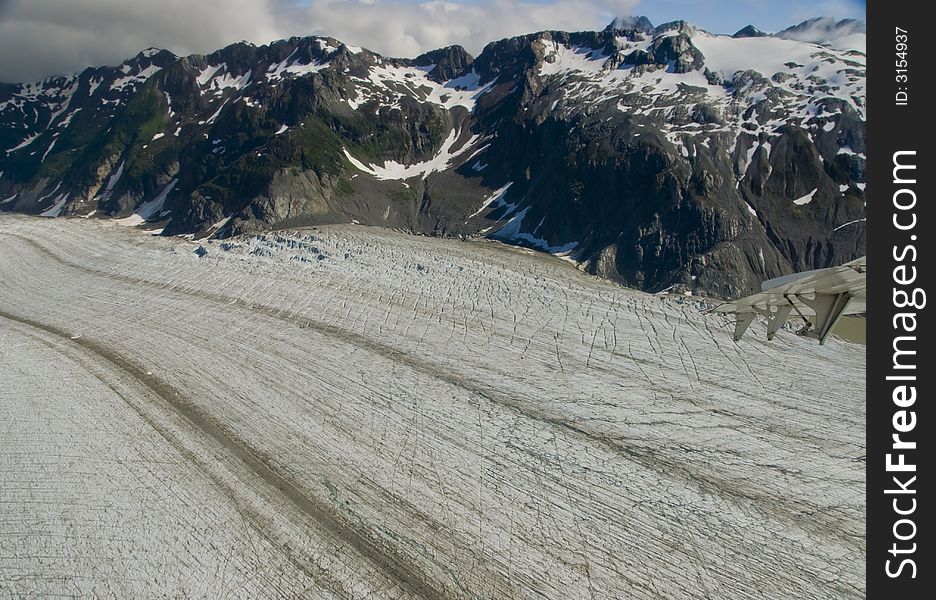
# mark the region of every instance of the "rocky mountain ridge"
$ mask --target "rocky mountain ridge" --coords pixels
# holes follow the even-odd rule
[[[178,57],[165,50],[148,49],[117,67],[103,67],[29,84],[0,84],[0,209],[51,216],[107,217],[174,235],[229,236],[276,228],[352,221],[432,235],[488,237],[556,254],[595,274],[653,292],[668,288],[730,297],[750,290],[766,277],[845,262],[864,253],[865,108],[864,99],[865,54],[774,36],[717,36],[681,21],[655,27],[645,18],[629,18],[592,32],[547,31],[491,42],[476,59],[457,46],[432,51],[414,59],[393,59],[325,37],[288,38],[262,47],[240,42],[205,56]]]

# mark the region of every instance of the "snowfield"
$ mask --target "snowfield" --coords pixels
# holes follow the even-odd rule
[[[351,225],[269,235],[199,244],[93,220],[41,219],[2,215],[0,224],[0,596],[412,598],[783,598],[864,598],[864,347],[836,340],[823,347],[785,331],[767,343],[761,323],[737,345],[723,316],[701,314],[699,301],[637,293],[585,275],[558,259],[489,242],[431,239]]]

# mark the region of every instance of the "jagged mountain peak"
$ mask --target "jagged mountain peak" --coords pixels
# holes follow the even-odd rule
[[[684,20],[676,20],[658,25],[651,31],[654,36],[670,32],[674,32],[690,36],[702,29]]]
[[[754,26],[749,24],[736,32],[731,36],[735,38],[756,37],[763,37],[769,35]]]
[[[164,68],[176,61],[179,57],[171,51],[165,49],[151,48],[147,48],[128,58],[115,67],[123,72],[129,72],[129,69],[144,68],[154,65],[160,68]]]
[[[461,45],[453,45],[433,50],[424,53],[413,59],[413,63],[420,66],[426,66],[430,64],[439,64],[443,62],[450,64],[459,64],[462,68],[473,62],[473,58]]]
[[[428,76],[431,80],[440,83],[462,76],[469,70],[474,60],[472,56],[460,45],[453,45],[425,53],[412,60],[412,64],[416,66],[431,66]]]
[[[137,58],[151,58],[157,55],[164,53],[168,53],[169,56],[174,57],[178,56],[168,50],[154,47],[149,47],[142,50],[137,54]]]
[[[645,16],[626,16],[616,18],[604,29],[607,31],[619,30],[626,31],[639,31],[647,33],[653,31],[653,26],[650,20]]]

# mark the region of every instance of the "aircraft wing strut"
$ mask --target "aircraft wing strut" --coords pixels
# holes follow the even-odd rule
[[[805,325],[796,333],[818,340],[822,345],[835,325],[843,315],[864,313],[866,309],[866,256],[840,266],[804,272],[772,279],[762,283],[760,292],[716,306],[714,312],[735,315],[734,341],[739,341],[756,316],[767,317],[767,340],[772,339],[786,321],[792,317],[801,318]],[[809,320],[808,316],[815,316],[814,323]]]

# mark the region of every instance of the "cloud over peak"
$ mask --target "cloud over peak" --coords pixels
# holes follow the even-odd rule
[[[295,35],[328,35],[354,45],[363,46],[386,55],[411,56],[446,45],[459,44],[476,54],[488,41],[544,29],[594,29],[616,16],[629,14],[638,0],[471,0],[455,1],[433,0],[415,1],[393,0],[219,0],[79,0],[0,0],[0,81],[31,81],[55,74],[78,71],[89,66],[116,64],[146,47],[166,48],[180,55],[209,52],[234,42],[245,40],[259,44]]]

